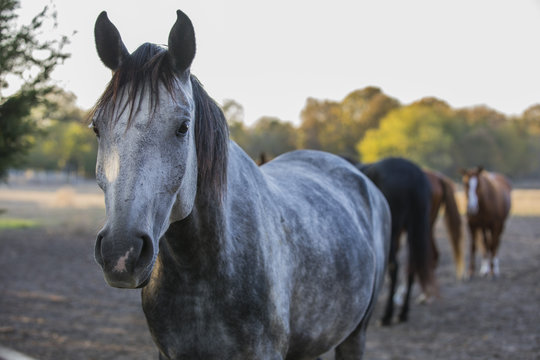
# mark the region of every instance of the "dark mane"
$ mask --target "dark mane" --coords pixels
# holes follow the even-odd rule
[[[120,68],[114,72],[112,77],[105,90],[92,109],[90,116],[101,115],[105,110],[110,116],[106,117],[112,121],[116,121],[124,112],[129,106],[129,113],[128,126],[130,125],[132,118],[140,108],[141,103],[143,99],[142,95],[149,86],[151,107],[154,111],[159,101],[159,83],[163,84],[172,97],[173,85],[175,78],[175,74],[167,51],[163,48],[154,44],[145,43],[124,60]],[[116,103],[121,97],[127,91],[127,100],[122,104]]]
[[[100,116],[105,112],[110,115],[105,118],[111,122],[115,122],[125,111],[129,109],[128,127],[133,117],[139,110],[143,99],[142,94],[146,91],[150,91],[150,104],[152,111],[156,110],[160,96],[159,85],[163,84],[170,97],[174,96],[174,83],[177,78],[167,50],[154,44],[145,43],[129,56],[114,74],[107,87],[90,112],[89,118]],[[219,106],[208,94],[195,76],[190,75],[195,106],[195,140],[197,152],[198,170],[198,185],[206,189],[214,189],[222,198],[226,185],[226,174],[228,154],[228,143],[229,133],[225,117]],[[116,102],[127,92],[127,100],[120,104]]]
[[[209,96],[195,76],[191,75],[191,80],[194,98],[196,107],[195,111],[196,115],[195,136],[198,165],[198,184],[205,189],[213,188],[217,191],[219,196],[222,198],[225,192],[227,177],[228,149],[229,131],[225,117],[219,105]]]

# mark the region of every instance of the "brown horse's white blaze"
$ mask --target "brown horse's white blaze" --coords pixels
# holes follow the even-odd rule
[[[469,188],[467,194],[467,213],[473,215],[477,214],[479,209],[478,202],[477,190],[478,184],[478,177],[476,176],[471,176],[469,179]]]

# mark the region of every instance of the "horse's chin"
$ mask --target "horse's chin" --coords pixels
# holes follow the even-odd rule
[[[152,274],[153,264],[138,274],[132,274],[131,276],[126,274],[122,276],[118,276],[118,274],[111,275],[111,274],[104,273],[105,279],[109,286],[117,288],[128,289],[137,289],[145,287],[149,282]]]

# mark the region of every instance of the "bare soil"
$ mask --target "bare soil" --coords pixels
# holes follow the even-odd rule
[[[0,208],[7,209],[9,216],[24,216],[41,221],[43,225],[35,228],[0,230],[0,344],[25,353],[39,360],[140,360],[157,359],[157,351],[148,332],[140,304],[140,290],[116,290],[107,286],[93,256],[95,235],[103,219],[103,208],[92,204],[87,207],[68,201],[57,206],[36,202],[36,194],[22,202],[8,196],[9,191],[0,192]],[[468,360],[518,359],[535,360],[540,359],[540,217],[515,215],[508,221],[500,252],[502,276],[497,279],[477,278],[464,282],[457,282],[454,277],[451,254],[441,220],[437,225],[438,243],[441,249],[441,259],[437,274],[441,296],[429,305],[412,304],[409,322],[384,328],[377,324],[387,292],[381,294],[376,312],[368,330],[366,359],[391,360],[435,359]],[[73,194],[62,194],[50,189],[48,201],[56,196],[72,198]],[[325,359],[334,358],[328,354]],[[416,286],[415,297],[419,293]]]

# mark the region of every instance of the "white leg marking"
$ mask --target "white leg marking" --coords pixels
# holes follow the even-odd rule
[[[481,267],[479,273],[480,276],[486,276],[489,274],[490,270],[490,262],[488,258],[483,258],[481,263]]]
[[[125,255],[121,256],[113,269],[113,271],[118,272],[126,272],[127,270],[126,265],[126,261],[131,253],[134,249],[132,246],[129,251],[126,251]]]
[[[406,285],[402,283],[402,284],[399,285],[398,288],[395,293],[393,299],[394,304],[397,306],[402,306],[404,302],[404,297],[406,290]]]

